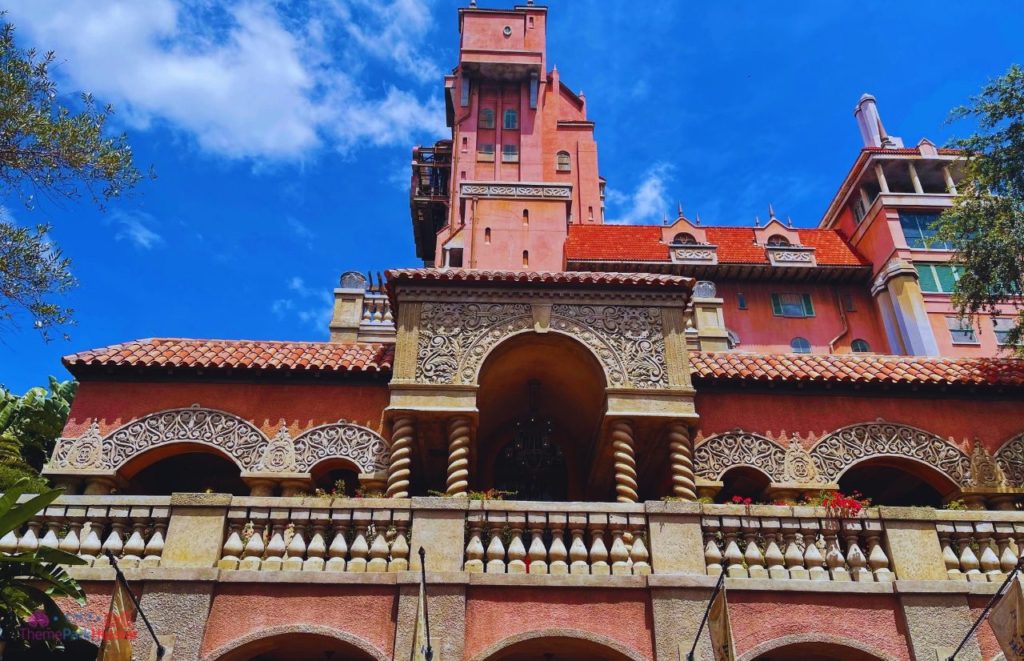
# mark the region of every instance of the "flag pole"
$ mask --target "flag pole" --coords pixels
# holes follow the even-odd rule
[[[426,647],[424,654],[426,661],[432,661],[433,655],[431,644],[428,610],[426,591],[425,556],[425,549],[421,546],[418,552],[421,563],[421,582],[424,595],[423,603],[426,640]]]
[[[131,599],[136,609],[136,611],[142,618],[146,626],[156,645],[157,659],[161,659],[165,652],[165,648],[159,640],[153,628],[145,614],[137,597],[131,589],[127,581],[119,567],[116,559],[108,548],[105,553],[115,571],[116,580],[120,582]]]
[[[991,609],[1017,573],[1024,569],[1024,555],[1018,561],[1015,567],[1007,576],[1003,583],[992,597],[982,612],[952,654],[947,657],[946,661],[954,661],[955,657],[962,649],[984,620]]]
[[[725,573],[724,568],[722,572],[719,576],[718,580],[710,597],[704,614],[701,623],[695,636],[690,650],[686,656],[686,661],[694,661],[695,650],[708,618],[711,606],[719,592],[724,586]]]

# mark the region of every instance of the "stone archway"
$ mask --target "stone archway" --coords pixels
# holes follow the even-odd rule
[[[517,634],[498,641],[472,657],[470,661],[521,661],[544,658],[544,653],[549,650],[557,652],[556,659],[567,661],[643,661],[645,656],[608,637],[576,629],[551,628]]]
[[[763,642],[738,656],[738,661],[887,661],[894,658],[860,641],[829,634],[806,633],[790,635]]]
[[[706,480],[720,480],[728,470],[740,467],[748,467],[766,474],[773,483],[785,482],[784,474],[786,450],[774,440],[762,435],[737,429],[707,437],[696,445],[694,451],[695,475]]]
[[[335,652],[331,657],[333,661],[389,661],[385,654],[363,639],[343,631],[320,625],[299,624],[273,627],[253,632],[223,645],[204,656],[201,661],[248,661],[258,654],[270,661],[319,661],[325,658],[323,651]],[[307,656],[301,656],[297,650],[312,652]]]

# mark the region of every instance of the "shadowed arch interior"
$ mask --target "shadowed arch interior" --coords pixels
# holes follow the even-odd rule
[[[350,643],[323,634],[294,632],[261,638],[245,644],[217,658],[218,661],[373,661],[373,657]]]
[[[840,490],[847,494],[858,492],[871,500],[872,505],[941,507],[945,499],[957,491],[958,486],[942,472],[925,463],[908,458],[883,456],[870,458],[852,464],[839,477]]]
[[[777,648],[754,657],[754,661],[878,661],[881,657],[862,650],[831,642],[802,642]]]
[[[238,495],[247,495],[250,489],[241,479],[239,466],[230,456],[216,448],[204,444],[176,442],[155,447],[136,456],[118,470],[117,475],[127,481],[127,493],[142,495],[168,495],[174,492],[201,492],[208,491]]]
[[[564,474],[556,467],[551,475],[533,480],[538,483],[546,479],[553,481],[546,493],[535,494],[549,500],[600,498],[604,491],[601,485],[588,485],[589,470],[605,407],[605,376],[600,363],[584,345],[562,334],[530,332],[514,336],[494,348],[481,367],[477,403],[480,414],[475,458],[479,478],[471,487],[481,489],[500,487],[496,479],[509,477],[509,450],[514,448],[517,425],[530,417],[530,383],[535,383],[534,416],[550,422],[550,440],[561,454]],[[523,493],[515,498],[528,499],[535,495]]]

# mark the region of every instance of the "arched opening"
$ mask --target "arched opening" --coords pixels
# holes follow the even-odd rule
[[[774,234],[769,237],[767,241],[767,245],[771,247],[787,247],[791,246],[790,241],[784,235]]]
[[[350,643],[326,635],[311,633],[289,633],[261,638],[245,644],[219,657],[217,661],[374,661],[372,656]]]
[[[722,475],[723,488],[716,494],[715,501],[719,503],[725,503],[732,502],[734,495],[744,499],[748,498],[754,501],[759,500],[771,484],[771,479],[761,471],[752,467],[738,466],[729,469]]]
[[[857,648],[837,643],[809,641],[783,646],[761,654],[755,657],[753,661],[876,661],[881,658],[875,655]]]
[[[556,171],[561,172],[571,172],[571,155],[566,151],[559,151],[556,156]]]
[[[481,367],[477,405],[480,413],[474,489],[495,488],[516,493],[506,497],[522,500],[602,500],[609,496],[611,484],[591,484],[590,470],[605,406],[605,378],[601,366],[588,349],[576,341],[557,333],[524,333],[508,339],[493,350]]]
[[[945,498],[953,494],[957,487],[951,480],[937,470],[920,462],[896,457],[878,457],[857,463],[846,470],[839,478],[840,491],[847,494],[858,492],[871,501],[872,505],[941,507]]]
[[[673,243],[679,245],[695,245],[698,243],[694,235],[684,232],[675,235],[673,239]]]
[[[311,476],[315,489],[321,490],[326,494],[335,494],[339,496],[354,496],[360,486],[358,479],[359,470],[347,460],[334,458],[318,462],[311,470]]]
[[[249,488],[241,479],[239,466],[226,455],[214,448],[193,443],[169,443],[143,453],[126,464],[117,472],[128,484],[127,493],[142,495],[168,495],[175,492],[194,492],[229,493],[235,495],[249,495]]]
[[[594,641],[566,636],[546,636],[528,639],[512,644],[486,657],[486,661],[630,661],[630,657],[623,653]]]

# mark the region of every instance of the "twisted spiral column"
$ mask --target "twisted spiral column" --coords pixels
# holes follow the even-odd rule
[[[668,438],[670,457],[670,467],[673,496],[691,502],[696,500],[696,494],[692,444],[687,426],[682,422],[669,423],[668,430]]]
[[[411,469],[411,455],[415,429],[413,417],[401,416],[394,420],[392,433],[391,454],[388,468],[386,496],[390,498],[409,498],[409,489]]]
[[[617,502],[632,503],[638,502],[636,460],[635,460],[633,427],[629,421],[621,420],[611,424],[611,436],[614,462]]]
[[[449,452],[447,474],[446,492],[448,496],[466,497],[468,490],[470,439],[471,423],[470,418],[463,416],[459,416],[451,419],[448,424],[448,442]]]

